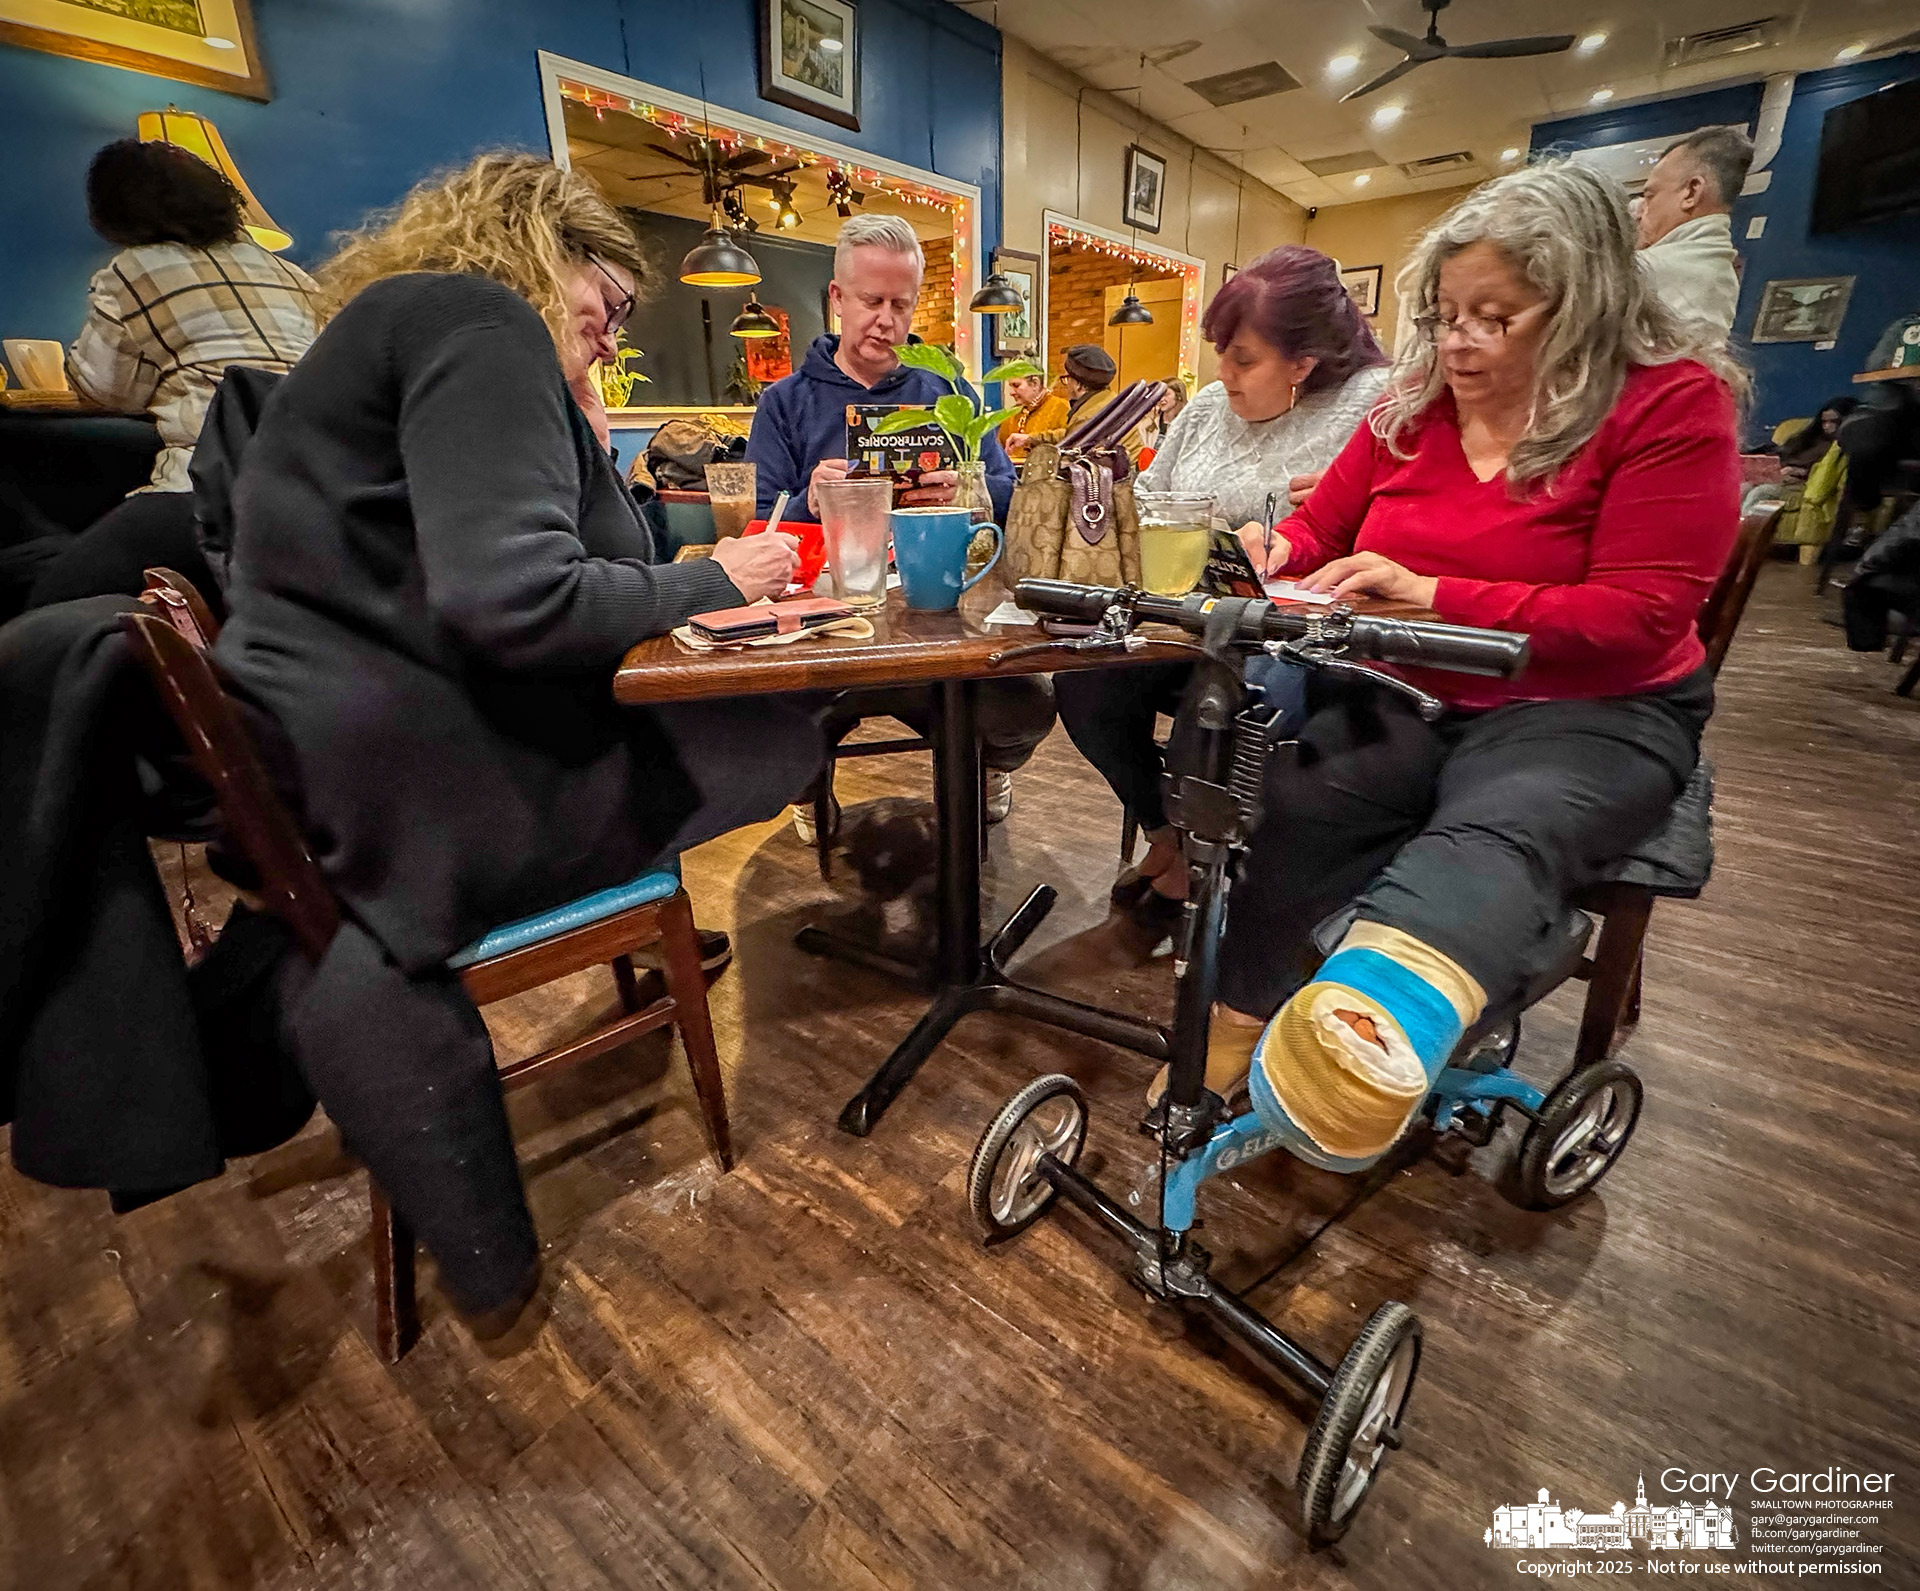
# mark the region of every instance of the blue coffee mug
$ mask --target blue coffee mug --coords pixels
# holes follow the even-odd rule
[[[960,596],[996,565],[1005,544],[999,526],[974,524],[969,509],[957,507],[909,507],[890,512],[896,565],[900,575],[907,607],[923,611],[954,610]],[[979,529],[991,529],[996,540],[992,559],[970,578],[963,578],[968,548]]]

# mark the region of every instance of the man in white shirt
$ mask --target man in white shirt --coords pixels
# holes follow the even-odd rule
[[[1742,189],[1753,154],[1752,141],[1737,128],[1717,127],[1698,131],[1669,148],[1650,173],[1636,204],[1638,242],[1644,264],[1659,296],[1682,317],[1711,321],[1723,335],[1731,332],[1740,289],[1730,223],[1731,205]]]

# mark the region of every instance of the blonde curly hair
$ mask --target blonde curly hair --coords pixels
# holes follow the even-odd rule
[[[1492,244],[1546,297],[1552,318],[1536,359],[1532,408],[1526,433],[1510,453],[1506,474],[1516,492],[1551,478],[1592,438],[1616,403],[1629,368],[1693,359],[1715,372],[1742,404],[1749,393],[1749,375],[1710,326],[1677,317],[1658,296],[1635,253],[1635,230],[1624,189],[1610,178],[1566,159],[1552,159],[1495,179],[1474,190],[1425,231],[1396,280],[1399,308],[1396,358],[1386,398],[1371,418],[1372,430],[1401,458],[1407,434],[1445,388],[1438,347],[1423,334],[1418,321],[1437,314],[1440,267],[1475,242]]]
[[[588,178],[530,154],[500,150],[480,154],[463,167],[422,180],[395,206],[374,213],[361,228],[341,235],[336,253],[314,273],[322,291],[321,319],[329,319],[361,290],[386,277],[412,272],[448,272],[483,276],[517,292],[540,314],[560,350],[571,336],[564,273],[592,257],[631,270],[638,290],[649,274],[643,247],[631,228]]]

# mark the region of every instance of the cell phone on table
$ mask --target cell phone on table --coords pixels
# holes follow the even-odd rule
[[[688,619],[688,628],[699,638],[712,642],[736,642],[812,628],[854,615],[849,605],[831,598],[806,597],[781,602],[756,604],[694,615]]]

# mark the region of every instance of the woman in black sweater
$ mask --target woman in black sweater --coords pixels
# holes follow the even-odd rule
[[[777,814],[811,782],[821,757],[820,733],[804,714],[767,700],[619,709],[610,677],[626,648],[700,613],[779,592],[795,566],[796,543],[780,534],[722,543],[712,560],[664,565],[606,450],[606,420],[587,370],[609,354],[644,270],[638,241],[588,181],[527,155],[489,155],[421,187],[349,243],[319,274],[331,321],[268,402],[235,486],[235,544],[219,663],[252,707],[299,800],[317,858],[346,905],[347,919],[292,1016],[300,1061],[337,1127],[438,1261],[443,1284],[479,1332],[505,1328],[538,1286],[538,1258],[486,1032],[446,958],[497,925],[624,881],[704,839]]]

